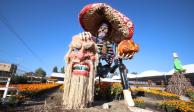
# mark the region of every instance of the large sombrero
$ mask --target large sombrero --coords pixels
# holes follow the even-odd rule
[[[111,26],[111,30],[106,38],[107,40],[116,42],[117,43],[125,39],[131,39],[133,35],[134,31],[134,26],[131,20],[122,14],[118,11],[114,9],[108,5],[103,3],[93,3],[95,4],[90,4],[86,6],[81,10],[79,18],[81,26],[82,26],[85,31],[88,31],[92,33],[92,35],[97,36],[98,29],[103,22],[108,22]]]

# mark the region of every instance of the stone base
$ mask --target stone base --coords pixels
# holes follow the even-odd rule
[[[132,98],[131,93],[129,90],[123,90],[124,98],[125,101],[128,106],[135,106],[135,104]]]

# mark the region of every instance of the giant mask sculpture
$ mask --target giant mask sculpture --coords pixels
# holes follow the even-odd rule
[[[97,60],[98,60],[96,56],[96,49],[97,51],[96,45],[92,39],[91,37],[92,37],[90,33],[89,32],[85,32],[74,36],[72,39],[72,41],[69,47],[69,51],[66,55],[66,59],[67,63],[66,73],[64,85],[64,93],[63,98],[64,102],[63,103],[66,107],[67,108],[71,109],[82,108],[86,107],[89,103],[93,101],[94,83],[95,71]],[[70,91],[65,91],[68,90]]]
[[[70,50],[68,54],[67,55],[67,63],[69,63],[72,68],[72,74],[77,75],[82,75],[88,77],[91,72],[93,72],[94,67],[94,63],[92,62],[95,62],[96,58],[95,53],[96,55],[96,47],[94,42],[91,38],[91,34],[87,32],[85,32],[78,35],[74,36],[70,45]]]

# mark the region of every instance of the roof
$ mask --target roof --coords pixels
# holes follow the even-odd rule
[[[154,70],[148,70],[143,72],[136,75],[132,74],[128,74],[127,77],[129,78],[133,78],[146,77],[157,76],[168,75],[172,75],[174,73],[174,69],[171,70],[167,72],[162,72]],[[194,73],[194,64],[187,64],[189,65],[185,65],[184,64],[183,69],[186,69],[186,73]]]
[[[184,65],[183,68],[184,69],[186,70],[186,73],[194,73],[194,64],[187,64],[189,65]],[[174,73],[174,69],[170,70],[170,71],[165,74],[167,75],[172,75]]]
[[[53,77],[64,78],[65,74],[63,73],[53,73],[55,72],[51,73],[51,77]]]
[[[145,71],[137,75],[137,77],[142,77],[155,76],[160,76],[165,74],[165,72],[161,72],[154,70],[147,70],[149,71]]]
[[[100,78],[100,81],[103,82],[122,82],[120,80],[116,80],[112,78]],[[95,81],[98,81],[99,79],[99,77],[97,77],[96,76]]]
[[[138,76],[136,74],[132,74],[128,73],[127,76],[127,78],[136,78]],[[113,76],[112,79],[117,79],[115,80],[121,79],[120,75],[116,75],[118,76]]]

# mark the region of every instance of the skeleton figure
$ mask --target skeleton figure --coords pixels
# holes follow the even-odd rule
[[[97,36],[98,34],[98,36],[94,38],[94,40],[96,43],[98,48],[98,52],[99,62],[97,69],[97,75],[100,75],[102,77],[106,77],[106,75],[107,75],[113,61],[114,57],[113,44],[110,42],[106,40],[106,37],[108,33],[110,30],[110,26],[107,25],[109,24],[104,23],[99,27],[98,32]],[[107,64],[103,66],[102,67],[101,60],[105,60]]]
[[[108,33],[109,29],[107,24],[103,23],[100,27],[98,31],[98,35],[97,40],[102,39],[102,40],[101,42],[97,41],[98,51],[99,54],[101,59],[106,61],[109,65],[111,65],[114,57],[113,46],[113,44],[108,41],[105,41],[105,38]]]
[[[129,88],[128,82],[126,76],[128,71],[126,67],[122,62],[122,59],[131,59],[135,53],[136,52],[139,50],[138,45],[135,44],[132,39],[130,40],[123,40],[123,41],[119,43],[118,47],[119,52],[117,57],[115,57],[113,50],[113,44],[106,40],[106,35],[107,37],[110,28],[111,27],[104,23],[99,27],[98,33],[98,37],[96,38],[96,42],[98,47],[99,61],[99,63],[97,67],[97,75],[103,77],[103,78],[107,76],[108,72],[113,73],[118,68],[120,72],[120,76],[122,77],[122,82],[124,97],[125,100],[129,107],[130,106],[134,106],[134,103],[131,96],[131,92],[127,89]],[[101,61],[101,59],[106,61],[107,63],[106,65],[102,65],[100,61]],[[111,65],[114,59],[115,60],[115,64],[112,68]],[[117,47],[115,46],[116,48],[117,50]]]
[[[64,81],[64,88],[63,101],[63,105],[65,105],[65,108],[70,109],[82,108],[87,107],[88,103],[93,102],[94,86],[94,81],[96,69],[95,69],[97,65],[96,64],[98,60],[96,54],[97,49],[96,45],[92,39],[91,37],[92,37],[90,33],[89,32],[85,32],[74,36],[71,43],[69,47],[70,47],[69,51],[66,56],[67,67],[66,68],[66,73]]]

